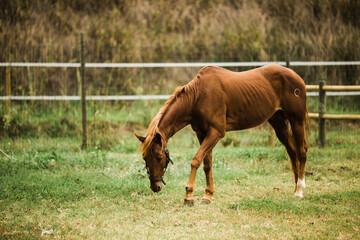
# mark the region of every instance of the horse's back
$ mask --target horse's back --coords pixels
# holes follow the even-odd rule
[[[288,109],[299,100],[299,96],[291,95],[291,91],[296,93],[305,94],[305,85],[300,77],[290,69],[276,65],[272,65],[241,72],[233,72],[229,70],[213,66],[204,68],[199,72],[199,76],[202,80],[200,92],[199,107],[203,108],[202,113],[208,112],[213,115],[220,114],[226,114],[226,130],[232,130],[243,129],[253,127],[267,121],[275,112],[284,108]],[[292,103],[286,103],[289,99]]]
[[[306,97],[306,87],[302,78],[291,69],[274,64],[242,72],[234,72],[223,68],[211,66],[204,69],[203,75],[208,76],[206,80],[206,87],[215,88],[215,90],[221,89],[229,99],[229,101],[238,101],[239,97],[250,105],[252,102],[256,103],[262,100],[264,105],[268,100],[273,103],[274,107],[279,107],[277,106],[286,107],[286,102],[289,101],[301,102],[305,103]]]

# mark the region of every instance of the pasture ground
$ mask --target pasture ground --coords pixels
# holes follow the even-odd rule
[[[88,150],[80,150],[81,139],[77,137],[50,138],[46,137],[0,138],[0,239],[37,239],[41,237],[47,239],[242,239],[359,239],[360,219],[360,137],[351,130],[333,130],[327,135],[335,136],[332,144],[324,149],[313,146],[309,149],[304,199],[293,198],[293,176],[288,159],[283,148],[277,140],[275,147],[266,146],[267,139],[262,129],[253,129],[231,133],[217,145],[214,151],[214,176],[216,192],[210,205],[199,205],[198,201],[204,193],[205,183],[203,170],[199,169],[196,182],[195,196],[197,201],[194,207],[187,207],[182,204],[190,169],[190,161],[198,147],[195,136],[189,128],[185,128],[171,139],[168,146],[175,164],[170,166],[165,176],[166,186],[159,194],[151,192],[141,156],[137,150],[138,142],[131,132],[122,131],[117,140],[108,150],[97,146],[90,146]],[[316,141],[316,135],[313,131],[309,141]],[[137,133],[144,133],[144,129]]]

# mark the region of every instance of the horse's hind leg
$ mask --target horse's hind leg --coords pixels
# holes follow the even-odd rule
[[[294,118],[291,117],[289,118],[292,129],[293,136],[295,143],[295,147],[297,155],[297,159],[298,159],[300,164],[299,175],[299,179],[296,183],[296,189],[294,195],[301,198],[303,197],[303,190],[305,187],[305,167],[307,155],[307,147],[305,139],[305,121],[304,119]]]
[[[287,120],[282,111],[278,111],[273,115],[271,119],[269,119],[269,122],[274,129],[278,138],[280,141],[285,147],[287,151],[290,158],[295,179],[295,184],[297,184],[299,175],[296,152],[292,137],[290,132],[286,123],[286,119]]]
[[[203,167],[205,174],[206,180],[206,184],[207,186],[205,190],[205,194],[201,201],[202,204],[207,204],[211,202],[210,197],[214,194],[215,190],[213,181],[212,170],[212,152],[210,152],[204,159],[204,167]]]

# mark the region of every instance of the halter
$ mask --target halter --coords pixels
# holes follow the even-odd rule
[[[149,169],[146,164],[147,174],[150,181],[157,182],[161,181],[164,185],[166,185],[165,181],[163,179],[164,176],[168,166],[168,165],[170,161],[173,165],[173,162],[169,154],[169,152],[167,148],[165,148],[166,162],[166,164],[162,175],[161,178],[157,179],[152,178],[150,175]]]

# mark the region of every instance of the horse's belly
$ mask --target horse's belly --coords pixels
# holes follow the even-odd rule
[[[226,117],[226,131],[246,129],[254,127],[263,123],[269,119],[276,111],[281,108],[275,103],[277,102],[264,100],[264,101],[247,104],[242,103],[238,104],[232,104],[228,106]]]

